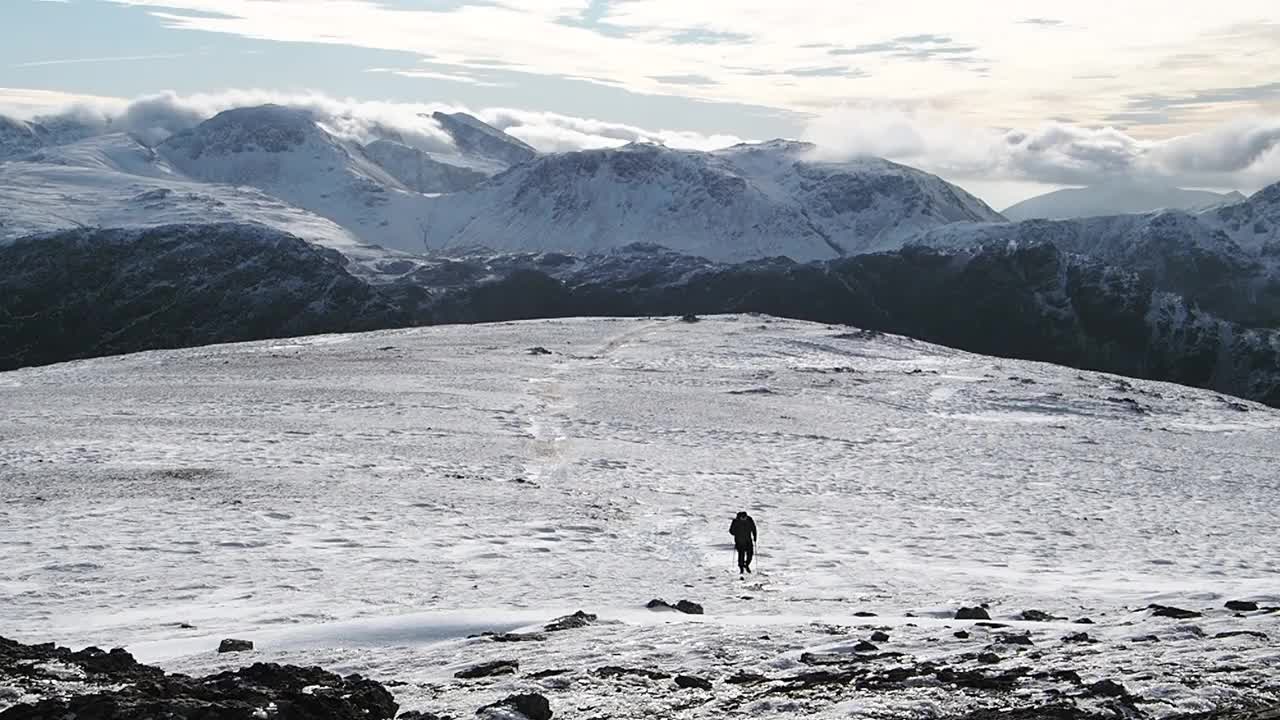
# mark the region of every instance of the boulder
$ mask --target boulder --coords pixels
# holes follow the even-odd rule
[[[1020,614],[1020,619],[1024,621],[1035,622],[1047,622],[1066,619],[1038,610],[1025,610]]]
[[[682,689],[693,689],[712,690],[712,683],[705,679],[694,676],[686,675],[677,675],[674,680],[675,684]]]
[[[598,616],[580,610],[571,615],[561,617],[554,620],[543,628],[549,632],[557,632],[584,627],[597,621]]]
[[[1177,619],[1186,619],[1202,617],[1202,613],[1170,606],[1155,604],[1151,604],[1147,609],[1152,610],[1152,617],[1163,617]]]
[[[877,652],[880,648],[872,643],[865,641],[861,641],[854,646],[854,652]]]
[[[615,678],[627,676],[634,676],[643,677],[653,680],[663,680],[670,679],[671,675],[665,672],[615,666],[605,666],[596,670],[595,673],[598,677],[605,678]]]
[[[1256,602],[1250,601],[1233,600],[1227,602],[1224,606],[1228,609],[1237,612],[1253,612],[1258,610],[1258,606]]]
[[[552,352],[544,347],[538,346],[527,349],[527,354],[534,356],[542,356],[554,354]]]
[[[1003,659],[998,655],[992,652],[983,652],[977,658],[980,663],[987,664],[998,664]]]
[[[869,639],[873,642],[887,642],[890,640],[890,636],[886,633],[882,631],[874,631]]]
[[[700,615],[704,614],[703,606],[694,602],[686,600],[680,600],[675,607],[678,611],[687,614],[691,614]]]
[[[1093,683],[1087,686],[1087,689],[1094,694],[1106,697],[1114,697],[1119,698],[1128,697],[1129,693],[1123,685],[1109,679],[1105,679]]]
[[[499,709],[506,710],[514,710],[530,720],[550,720],[553,716],[549,700],[545,697],[536,693],[511,695],[495,703],[482,707],[476,714],[484,714],[489,710]]]
[[[762,674],[750,672],[739,672],[724,681],[729,684],[744,685],[757,684],[762,682],[766,682],[768,678]]]
[[[520,666],[516,660],[499,660],[480,664],[466,668],[455,673],[455,678],[464,679],[474,679],[515,673]]]
[[[254,650],[254,642],[237,639],[225,639],[220,642],[217,653],[244,652]]]
[[[962,607],[957,611],[954,619],[959,620],[991,620],[990,616],[987,610],[981,607]]]

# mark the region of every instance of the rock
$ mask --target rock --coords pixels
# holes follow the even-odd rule
[[[1202,613],[1170,606],[1155,604],[1151,604],[1147,609],[1152,610],[1152,617],[1164,617],[1178,619],[1186,619],[1202,617]]]
[[[711,691],[713,687],[711,682],[705,679],[688,675],[677,675],[674,681],[676,685],[683,689],[699,689]]]
[[[1069,643],[1080,643],[1093,644],[1099,642],[1092,638],[1086,632],[1075,632],[1062,637],[1062,642]]]
[[[960,639],[969,639],[972,635],[967,631],[961,630],[953,633],[953,636]]]
[[[513,660],[499,660],[476,665],[456,672],[454,677],[461,679],[474,679],[515,673],[519,667],[518,662]]]
[[[991,652],[984,652],[977,657],[978,661],[984,664],[996,664],[1001,662],[1002,658],[996,654]]]
[[[1020,614],[1020,619],[1024,621],[1035,622],[1047,622],[1066,619],[1058,617],[1042,611],[1034,610],[1025,610]]]
[[[1238,631],[1230,631],[1220,632],[1214,635],[1214,639],[1223,639],[1241,636],[1247,636],[1256,638],[1265,641],[1269,641],[1269,636],[1261,631],[1251,630],[1242,630]]]
[[[768,681],[768,678],[761,674],[749,672],[739,672],[724,681],[727,683],[737,685],[745,685],[756,684]]]
[[[887,642],[890,640],[890,636],[886,633],[882,631],[874,631],[870,638],[871,642]]]
[[[1008,628],[1009,625],[1000,623],[990,622],[976,622],[975,625],[977,627],[992,628],[990,629]]]
[[[1073,622],[1079,624],[1085,624],[1090,625],[1095,624],[1094,621],[1087,617],[1078,619]]]
[[[961,620],[990,620],[990,616],[986,609],[979,607],[963,607],[957,611],[954,619]]]
[[[344,678],[321,669],[258,663],[240,670],[198,678],[166,674],[160,669],[138,664],[125,650],[103,651],[94,647],[75,652],[49,644],[29,646],[0,638],[0,676],[23,666],[33,679],[41,680],[41,666],[54,660],[57,666],[71,665],[84,671],[85,679],[73,697],[51,696],[10,707],[0,713],[7,720],[39,720],[51,718],[74,718],[78,720],[134,720],[140,718],[200,718],[204,720],[228,720],[252,717],[255,709],[275,705],[279,717],[291,720],[391,720],[399,709],[391,694],[381,684],[355,676]]]
[[[854,652],[878,652],[879,647],[870,642],[862,641],[854,645]]]
[[[527,349],[527,354],[534,356],[542,356],[554,354],[552,352],[544,347],[538,346]]]
[[[403,713],[398,716],[397,720],[446,720],[445,717],[428,712],[422,711],[411,711]]]
[[[481,708],[476,714],[482,714],[491,709],[506,709],[516,711],[530,720],[550,720],[553,716],[549,701],[546,697],[535,693],[509,696],[498,702]]]
[[[697,315],[693,314],[685,314],[680,318],[682,322],[689,323],[696,323],[700,321],[700,319]]]
[[[997,643],[1008,645],[1031,646],[1035,644],[1028,634],[1002,634],[997,639]]]
[[[877,617],[877,613],[866,611],[860,611],[853,613],[853,617]]]
[[[1253,612],[1258,610],[1258,606],[1256,602],[1248,601],[1232,600],[1234,601],[1229,601],[1224,605],[1228,609],[1237,612]]]
[[[1132,638],[1129,642],[1136,643],[1145,643],[1158,642],[1161,640],[1155,635],[1146,635]]]
[[[504,643],[513,642],[546,642],[547,636],[541,633],[495,633],[487,632],[475,637],[487,638],[494,642],[500,642]]]
[[[555,632],[584,627],[593,623],[598,619],[598,615],[586,613],[580,610],[573,614],[559,618],[544,626],[544,629],[549,632]]]
[[[604,666],[595,671],[596,675],[603,678],[614,678],[632,675],[641,677],[645,677],[652,680],[661,680],[670,679],[671,675],[665,672],[622,667],[618,666]]]
[[[569,673],[570,671],[566,669],[548,669],[528,674],[528,677],[535,679],[542,679],[564,675]]]
[[[702,605],[686,600],[681,600],[676,604],[675,609],[682,613],[700,615],[705,614]]]
[[[252,651],[254,648],[254,643],[250,641],[235,639],[223,639],[219,645],[217,652],[220,653],[241,652]]]
[[[1109,679],[1105,679],[1093,683],[1087,686],[1088,690],[1097,695],[1120,698],[1129,696],[1129,693],[1123,685]]]

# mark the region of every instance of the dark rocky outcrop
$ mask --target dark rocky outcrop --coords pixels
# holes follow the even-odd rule
[[[483,716],[488,709],[503,709],[514,710],[530,720],[549,720],[554,716],[548,699],[540,694],[532,693],[513,695],[509,696],[498,702],[480,709],[477,714]]]
[[[990,616],[987,610],[981,607],[962,607],[955,613],[955,619],[960,620],[990,620]]]
[[[42,700],[19,704],[0,712],[2,720],[135,720],[139,718],[161,718],[201,720],[253,720],[274,707],[274,716],[283,720],[392,720],[399,706],[382,684],[353,675],[345,678],[321,669],[259,663],[239,670],[198,678],[165,674],[162,670],[137,663],[128,652],[117,649],[106,653],[93,647],[77,652],[50,644],[30,646],[0,638],[0,675],[21,686],[26,681],[41,689]],[[85,680],[55,691],[59,677],[47,668],[50,661],[80,669]]]
[[[519,663],[514,660],[497,660],[469,667],[455,673],[455,677],[461,679],[472,679],[483,678],[501,675],[514,674],[519,668]]]
[[[556,619],[544,626],[544,630],[551,632],[556,632],[585,627],[596,622],[598,618],[596,614],[590,614],[580,610],[571,615],[566,616]]]
[[[1178,619],[1189,619],[1202,617],[1202,613],[1175,607],[1157,604],[1153,604],[1146,608],[1152,611],[1152,617],[1160,617]]]
[[[691,689],[712,690],[713,686],[711,682],[703,678],[687,675],[677,675],[674,680],[675,684],[682,689]]]

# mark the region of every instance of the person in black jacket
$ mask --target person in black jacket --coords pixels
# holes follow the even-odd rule
[[[734,537],[740,575],[752,571],[750,566],[754,556],[754,547],[757,537],[757,530],[754,521],[745,511],[740,511],[730,525],[729,531]]]

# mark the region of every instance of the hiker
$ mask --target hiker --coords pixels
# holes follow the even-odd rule
[[[757,530],[754,521],[745,511],[740,511],[731,524],[729,531],[734,537],[740,574],[752,572],[750,567],[754,554],[754,546],[757,536]]]

